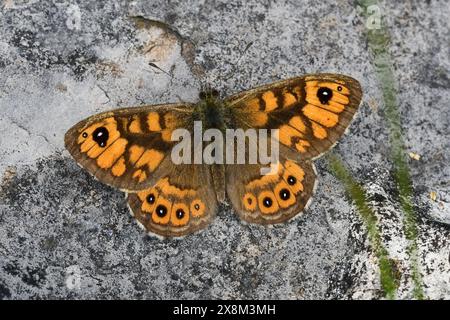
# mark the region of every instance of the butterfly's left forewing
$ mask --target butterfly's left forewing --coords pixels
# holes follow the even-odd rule
[[[162,174],[160,168],[170,166],[170,151],[174,143],[170,140],[172,131],[177,128],[186,128],[190,125],[187,120],[192,112],[192,105],[172,104],[120,109],[95,115],[80,122],[71,128],[65,135],[65,146],[79,164],[102,182],[125,191],[136,191],[145,189],[153,185]]]

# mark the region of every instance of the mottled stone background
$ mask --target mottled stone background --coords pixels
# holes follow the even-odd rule
[[[198,299],[213,298],[340,299],[381,298],[378,264],[359,214],[340,182],[332,175],[325,159],[316,161],[320,179],[314,201],[305,215],[286,224],[269,227],[242,225],[230,206],[222,207],[215,222],[201,233],[191,235],[180,241],[155,239],[144,235],[128,213],[123,194],[96,181],[75,164],[63,147],[63,135],[68,128],[81,119],[98,112],[124,106],[195,100],[202,85],[211,84],[225,95],[272,81],[311,72],[336,72],[348,74],[360,80],[365,94],[361,109],[349,132],[334,150],[365,189],[378,218],[383,241],[398,270],[399,298],[413,298],[410,266],[403,229],[403,213],[400,209],[389,156],[388,130],[383,112],[383,98],[368,48],[362,9],[351,0],[325,1],[128,1],[0,0],[0,299],[77,298],[134,298],[157,299],[185,298]],[[419,264],[426,298],[450,298],[450,175],[449,126],[450,87],[449,4],[448,0],[408,1],[383,2],[380,8],[392,37],[390,51],[398,89],[398,99],[407,150],[420,155],[420,160],[409,160],[415,191],[415,210],[418,215]],[[233,71],[232,68],[249,42],[254,42]],[[149,64],[150,62],[173,74],[173,79]],[[430,199],[430,192],[436,192],[436,200]]]

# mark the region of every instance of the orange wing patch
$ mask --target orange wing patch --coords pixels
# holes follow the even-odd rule
[[[279,210],[279,205],[277,201],[273,192],[271,191],[265,190],[260,192],[258,196],[258,205],[260,210],[262,214],[274,214],[278,212]]]
[[[170,214],[172,206],[172,202],[162,196],[159,196],[156,201],[154,209],[151,216],[153,221],[158,224],[162,224],[165,225],[169,223],[170,219]]]
[[[168,113],[164,114],[164,120],[165,128],[161,133],[162,139],[167,142],[171,142],[171,135],[174,129],[175,129],[180,126],[180,122],[179,120],[174,113]]]
[[[295,194],[290,194],[293,192],[292,191],[289,186],[285,181],[281,180],[275,187],[274,189],[274,193],[278,203],[279,204],[281,208],[287,208],[295,204],[296,203],[296,199]]]
[[[111,170],[113,175],[117,177],[121,176],[125,173],[126,169],[125,158],[122,156],[114,165]]]
[[[199,199],[194,199],[191,203],[190,207],[193,217],[200,217],[204,215],[205,213],[206,207],[204,203]]]
[[[191,197],[195,196],[196,192],[195,190],[191,189],[182,189],[172,185],[169,182],[169,178],[163,178],[158,182],[158,186],[164,194],[166,194],[172,196],[183,197],[181,198],[187,197]]]
[[[171,142],[171,135],[173,130],[180,126],[180,120],[175,113],[170,112],[164,113],[166,114],[161,114],[157,112],[150,112],[147,116],[147,127],[150,132],[160,132],[163,140],[167,142]]]
[[[301,88],[298,86],[291,89],[283,88],[283,90],[268,90],[264,92],[259,96],[251,99],[245,103],[245,107],[247,111],[252,112],[256,112],[260,111],[265,113],[270,112],[279,108],[288,108],[299,102],[301,95]]]
[[[298,97],[292,93],[290,92],[285,88],[282,92],[283,102],[283,108],[287,108],[292,106],[293,105],[298,102]]]
[[[159,194],[158,190],[156,188],[152,188],[142,191],[138,192],[137,195],[141,202],[141,210],[146,213],[150,214],[152,213],[155,206],[156,200]]]
[[[150,112],[147,117],[147,122],[148,130],[157,132],[161,131],[161,127],[159,118],[159,114],[156,112]]]
[[[288,125],[282,125],[279,129],[279,141],[283,144],[291,147],[293,138],[298,138],[298,139],[303,137],[303,134],[294,128]]]
[[[262,112],[257,112],[250,115],[251,123],[256,127],[262,127],[266,124],[268,120],[268,116],[266,113]]]
[[[187,204],[183,203],[175,203],[172,207],[171,215],[170,220],[172,224],[173,225],[177,227],[184,226],[188,224],[190,216],[189,213],[189,208]]]
[[[315,106],[311,104],[307,104],[302,110],[304,115],[310,119],[327,127],[333,127],[337,124],[339,120],[337,114],[334,113],[326,110],[322,108]]]
[[[136,145],[132,145],[129,149],[129,160],[132,165],[136,164],[136,163],[141,157],[145,150],[144,147],[143,147]]]
[[[142,167],[147,166],[148,170],[151,172],[155,170],[161,162],[164,157],[163,153],[154,149],[148,149],[142,154],[138,160],[135,165],[138,169]]]
[[[146,172],[140,169],[136,170],[133,174],[132,177],[137,179],[139,182],[143,182],[147,177],[147,176]]]
[[[295,194],[297,194],[305,189],[303,185],[302,182],[304,179],[305,174],[303,169],[298,165],[295,163],[291,161],[286,161],[285,165],[286,169],[283,173],[282,177],[285,182],[289,185],[289,189]]]
[[[244,195],[243,200],[243,206],[245,209],[245,210],[253,212],[254,211],[257,209],[257,200],[254,194],[249,192],[248,192]]]
[[[265,175],[258,179],[256,179],[247,184],[246,187],[247,189],[262,188],[272,183],[277,181],[278,179],[277,175],[273,174],[275,175]]]
[[[88,157],[95,159],[104,152],[120,137],[120,133],[117,129],[117,123],[115,119],[111,117],[106,119],[99,123],[92,125],[81,132],[78,138],[78,143],[81,144],[80,149],[82,153],[87,153]]]
[[[279,129],[279,141],[283,144],[290,147],[294,146],[298,151],[302,153],[306,152],[306,148],[304,147],[310,146],[310,143],[306,140],[304,139],[304,135],[299,131],[294,128],[293,126],[287,125],[282,125]]]
[[[160,164],[164,158],[164,153],[154,149],[145,150],[144,147],[133,145],[129,148],[129,159],[131,164],[138,170],[133,171],[132,178],[137,179],[140,183],[146,180],[148,176],[147,172],[153,172]]]
[[[122,138],[118,139],[109,146],[108,149],[103,152],[97,159],[97,163],[100,168],[104,169],[111,168],[116,162],[123,154],[125,151],[126,146],[129,142],[125,139]]]
[[[277,108],[278,107],[278,103],[277,98],[275,95],[273,91],[267,91],[262,94],[262,100],[263,100],[265,104],[265,109],[263,109],[267,112],[269,112]]]
[[[256,112],[259,111],[260,107],[260,102],[258,98],[253,98],[246,103],[246,107],[248,111]]]
[[[328,135],[326,130],[320,125],[315,122],[312,122],[312,126],[313,134],[316,138],[321,139],[325,139],[327,136]]]
[[[142,134],[143,132],[142,127],[141,129],[141,124],[140,120],[138,116],[133,116],[133,119],[129,125],[128,129],[131,133]]]
[[[303,121],[300,116],[293,116],[289,121],[289,125],[296,129],[302,133],[306,133],[306,126],[304,122]]]
[[[253,127],[264,127],[266,124],[268,120],[268,116],[266,112],[259,110],[263,107],[259,98],[253,98],[246,102],[244,111],[246,114],[245,118],[248,119],[249,123],[251,123]],[[266,98],[269,99],[269,96]],[[271,102],[268,99],[269,103]]]

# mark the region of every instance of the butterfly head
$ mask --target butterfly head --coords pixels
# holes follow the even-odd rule
[[[199,96],[200,100],[215,100],[219,99],[219,92],[215,89],[211,88],[207,88],[205,89],[200,91]]]

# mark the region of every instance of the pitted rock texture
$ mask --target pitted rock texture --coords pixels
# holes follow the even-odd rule
[[[384,116],[382,94],[367,45],[362,9],[352,1],[137,1],[56,1],[1,0],[0,9],[0,299],[133,298],[158,299],[188,298],[289,299],[382,299],[377,261],[358,211],[342,185],[331,173],[325,159],[316,160],[319,183],[313,202],[304,215],[285,224],[268,227],[241,224],[230,206],[222,206],[215,221],[205,230],[178,240],[160,240],[146,236],[129,215],[123,193],[103,185],[77,166],[64,149],[63,138],[65,131],[78,121],[95,113],[125,106],[196,100],[200,90],[207,86],[219,89],[224,96],[272,81],[308,73],[333,72],[351,75],[361,82],[365,94],[361,109],[349,131],[334,150],[362,185],[378,218],[383,242],[397,266],[400,298],[413,298],[410,262],[403,227],[403,217],[392,173],[387,124]],[[450,101],[449,8],[444,1],[396,1],[381,8],[392,37],[389,49],[398,88],[398,100],[407,151],[421,154],[420,160],[410,160],[418,222],[419,267],[423,278],[425,297],[433,299],[450,298],[450,194],[449,106]],[[436,200],[430,200],[430,192],[437,192]]]

